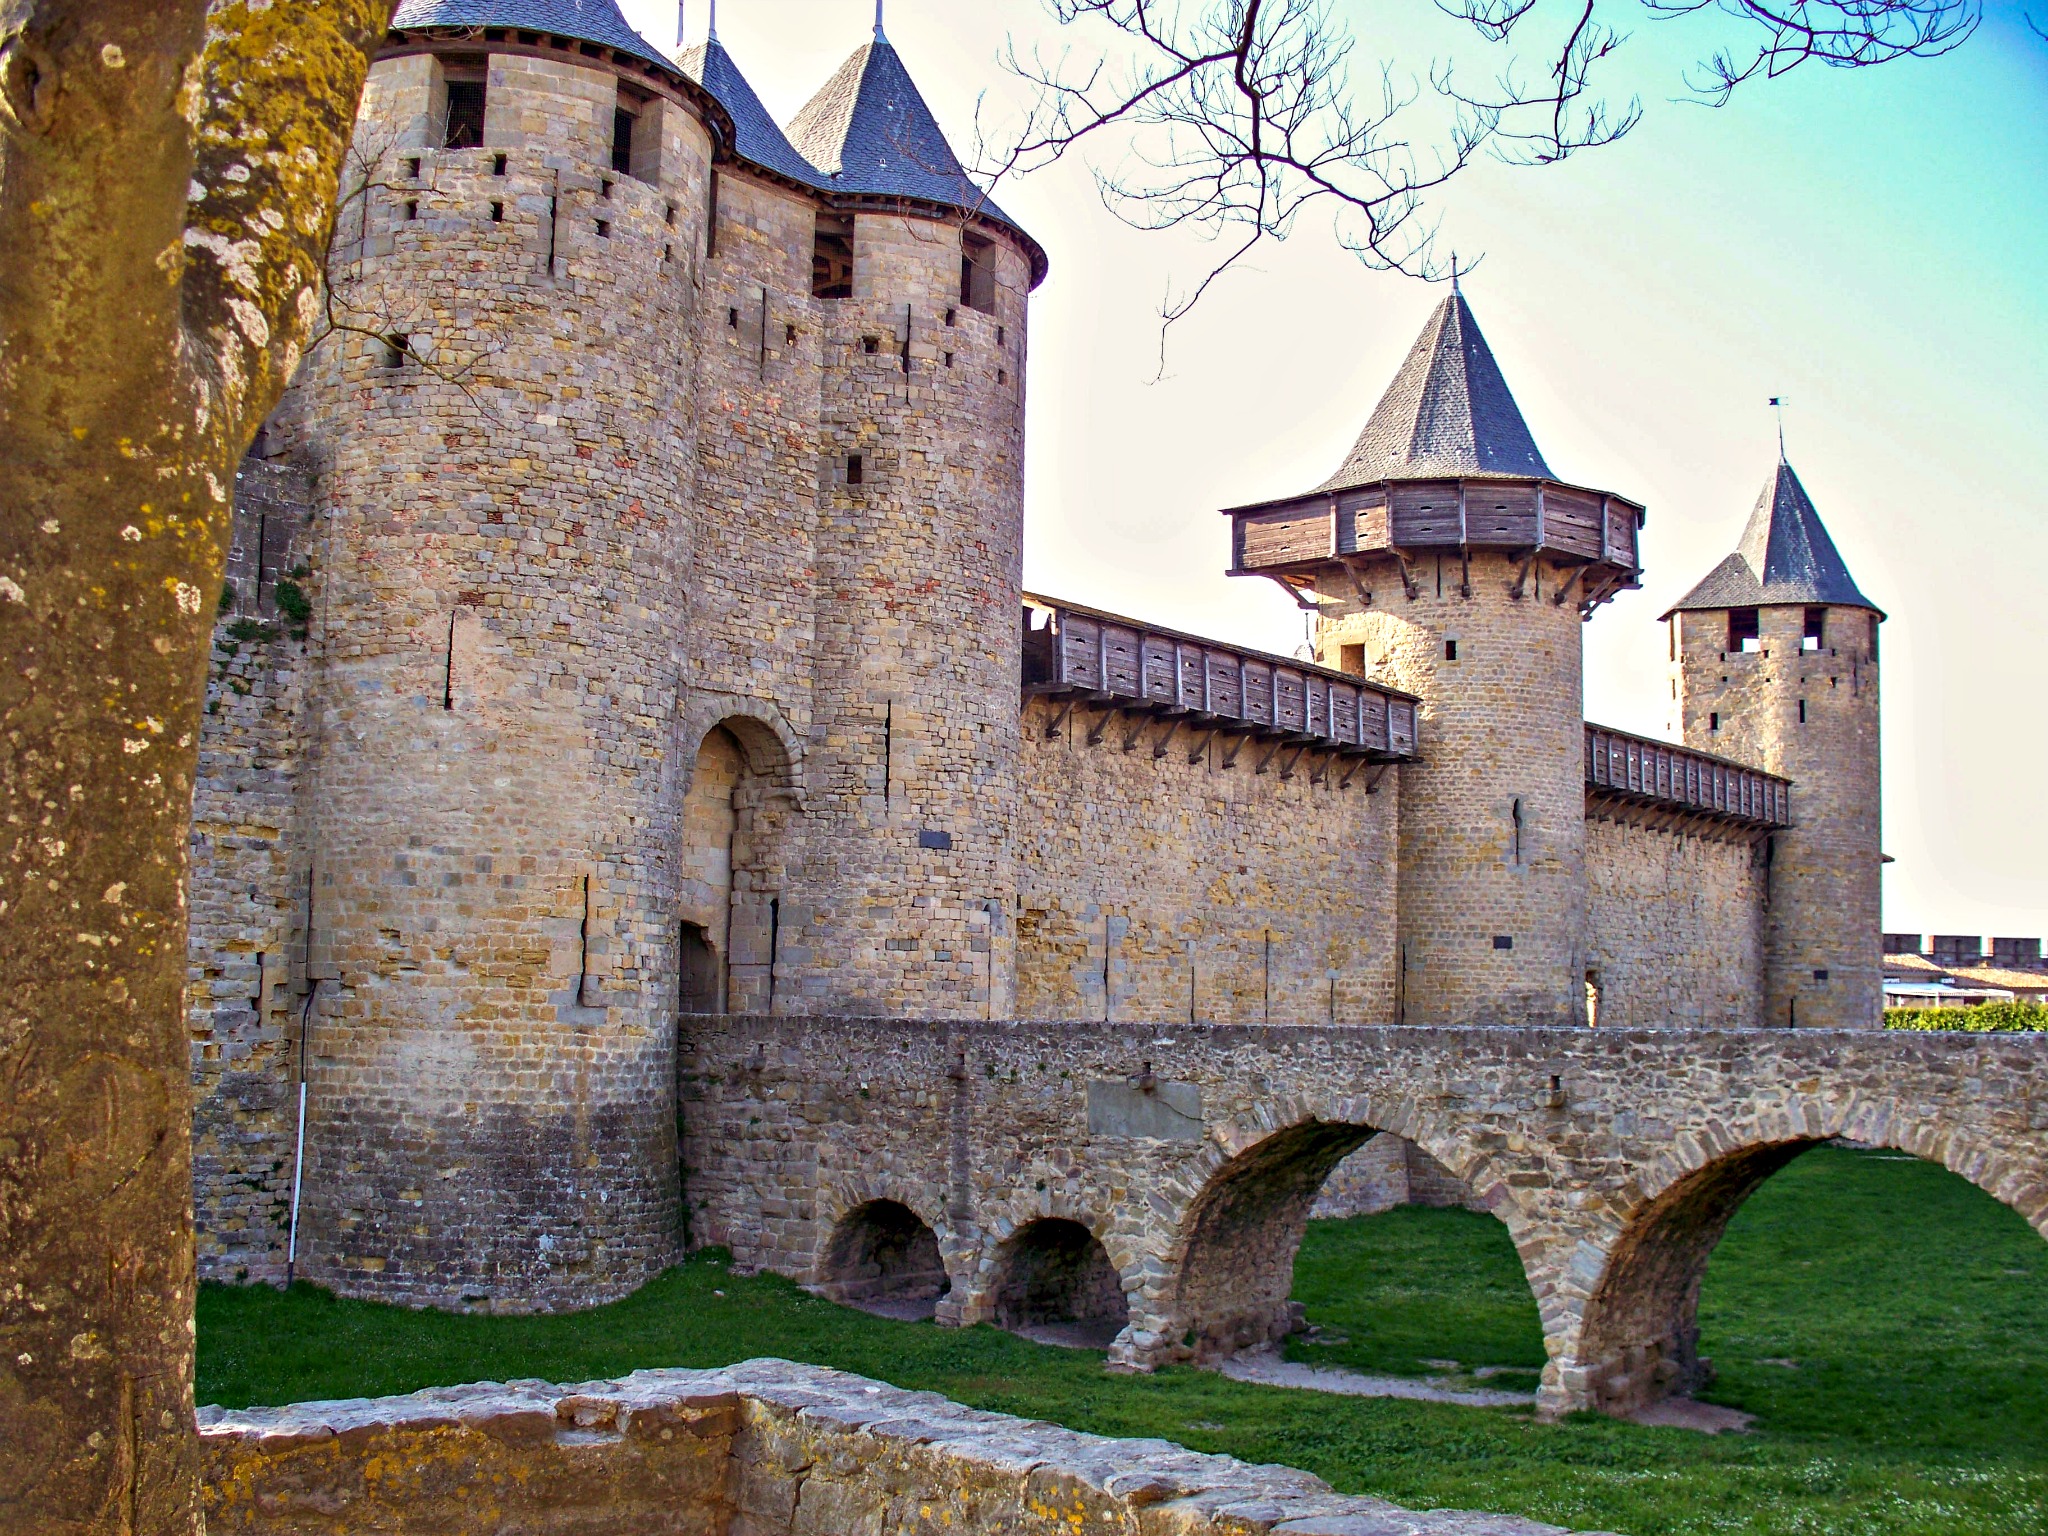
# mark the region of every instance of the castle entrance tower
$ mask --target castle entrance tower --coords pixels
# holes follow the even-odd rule
[[[299,1270],[344,1291],[407,1302],[520,1308],[589,1304],[631,1289],[674,1258],[681,1228],[674,1124],[675,842],[679,798],[667,763],[685,618],[685,497],[694,465],[693,286],[708,175],[725,118],[713,100],[640,39],[609,0],[546,6],[407,0],[370,75],[356,137],[366,189],[343,203],[333,290],[340,329],[310,355],[275,428],[316,474],[320,514],[311,572],[314,739],[307,748],[299,966],[307,1103]]]
[[[1399,768],[1400,844],[1396,1018],[1408,1023],[1565,1023],[1584,1022],[1586,887],[1581,624],[1598,605],[1636,581],[1640,506],[1619,496],[1560,483],[1544,461],[1463,296],[1454,288],[1432,315],[1341,468],[1312,493],[1233,510],[1233,573],[1269,575],[1318,612],[1318,660],[1419,695],[1418,762]]]
[[[1003,1017],[1013,996],[1015,879],[1011,854],[1019,730],[1023,409],[1027,298],[1046,268],[1043,252],[968,179],[898,55],[878,28],[789,125],[788,136],[833,197],[818,226],[815,266],[823,351],[816,530],[817,653],[803,853],[782,918],[780,1009],[943,1018]]]
[[[1742,760],[1792,779],[1792,826],[1769,840],[1764,945],[1764,1025],[1863,1028],[1879,1025],[1882,993],[1879,693],[1878,630],[1884,615],[1860,592],[1792,467],[1781,459],[1760,494],[1737,549],[1668,612],[1680,726],[1686,745]]]

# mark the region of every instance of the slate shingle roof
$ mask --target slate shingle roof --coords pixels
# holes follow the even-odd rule
[[[1554,479],[1464,298],[1455,288],[1432,314],[1341,467],[1318,490],[1337,490],[1384,480],[1487,475],[1534,479]]]
[[[776,124],[723,45],[715,37],[680,54],[676,64],[712,94],[724,106],[734,122],[736,141],[734,148],[742,158],[813,187],[829,185],[829,181],[793,148],[780,127]]]
[[[391,26],[398,30],[444,27],[496,27],[540,32],[606,45],[672,72],[676,67],[627,23],[615,0],[401,0]]]
[[[915,198],[984,214],[1019,229],[967,175],[893,46],[879,36],[853,53],[787,127],[790,142],[839,192]]]
[[[1726,558],[1666,613],[1773,605],[1827,605],[1863,608],[1884,615],[1861,593],[1792,467],[1781,458],[1758,498],[1735,553]]]

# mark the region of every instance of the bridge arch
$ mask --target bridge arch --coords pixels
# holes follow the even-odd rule
[[[931,1316],[952,1285],[935,1227],[902,1200],[875,1197],[850,1206],[832,1225],[820,1253],[812,1289],[826,1298],[888,1314],[912,1317]]]
[[[1805,1151],[1837,1137],[1903,1152],[1943,1166],[2017,1211],[2042,1236],[2048,1239],[2048,1152],[2036,1147],[2000,1149],[1942,1117],[1893,1100],[1877,1102],[1859,1095],[1831,1101],[1794,1100],[1750,1127],[1680,1136],[1658,1162],[1639,1171],[1640,1199],[1601,1240],[1583,1236],[1568,1265],[1571,1275],[1595,1275],[1569,1309],[1576,1314],[1556,1335],[1545,1321],[1552,1359],[1538,1403],[1549,1414],[1588,1408],[1623,1415],[1667,1396],[1690,1394],[1710,1376],[1699,1355],[1698,1301],[1708,1263],[1737,1210],[1759,1186]]]
[[[1100,1237],[1087,1224],[1071,1217],[1047,1215],[1024,1222],[996,1245],[991,1255],[987,1304],[997,1325],[1013,1331],[1047,1329],[1066,1334],[1065,1342],[1106,1345],[1127,1330],[1131,1311],[1120,1271]]]
[[[1525,1211],[1494,1161],[1409,1104],[1340,1099],[1326,1102],[1297,1101],[1272,1106],[1220,1129],[1184,1181],[1188,1193],[1162,1224],[1167,1235],[1150,1273],[1159,1275],[1134,1298],[1131,1330],[1113,1352],[1113,1361],[1141,1369],[1187,1359],[1205,1363],[1277,1341],[1300,1325],[1300,1309],[1291,1299],[1294,1266],[1316,1198],[1337,1164],[1379,1133],[1414,1141],[1468,1185],[1480,1206],[1507,1226],[1549,1332],[1556,1288],[1536,1282],[1547,1261],[1550,1231]]]

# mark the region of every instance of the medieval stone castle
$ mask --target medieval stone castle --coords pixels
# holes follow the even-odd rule
[[[1773,469],[1735,551],[1666,616],[1678,746],[1585,722],[1581,626],[1638,576],[1639,504],[1553,476],[1460,293],[1441,301],[1342,465],[1230,512],[1233,573],[1271,578],[1315,616],[1315,660],[1277,657],[1021,591],[1027,308],[1047,255],[968,178],[881,29],[781,128],[716,39],[671,60],[602,0],[405,0],[362,105],[363,172],[344,207],[333,272],[341,322],[312,354],[245,466],[212,674],[193,842],[191,989],[201,1270],[222,1279],[310,1275],[351,1293],[446,1305],[557,1306],[620,1295],[687,1244],[678,1033],[697,1014],[911,1021],[1066,1020],[1147,1040],[1173,1025],[1875,1026],[1880,1002],[1878,624],[1789,465]],[[759,1157],[814,1157],[798,1114]]]

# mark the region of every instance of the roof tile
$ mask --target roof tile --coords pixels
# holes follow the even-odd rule
[[[625,19],[615,0],[401,0],[391,25],[398,30],[450,27],[494,27],[541,32],[609,46],[670,71],[677,66],[650,45]]]

